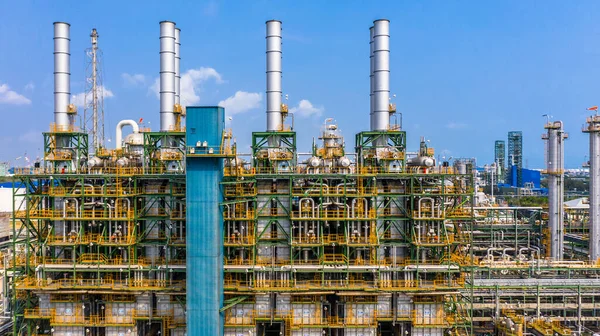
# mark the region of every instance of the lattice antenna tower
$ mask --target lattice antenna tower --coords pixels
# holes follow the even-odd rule
[[[90,34],[92,47],[85,50],[86,60],[86,86],[84,98],[84,130],[90,134],[90,152],[96,153],[100,149],[104,147],[105,134],[104,133],[104,103],[103,105],[104,91],[102,69],[102,51],[98,47],[98,41],[99,35],[95,27]]]

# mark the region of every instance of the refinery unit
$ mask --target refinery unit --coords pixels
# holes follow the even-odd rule
[[[282,22],[266,22],[266,130],[253,132],[251,154],[238,154],[231,130],[226,129],[224,109],[217,106],[180,106],[180,31],[173,22],[160,22],[160,130],[145,129],[130,119],[116,124],[116,149],[102,145],[100,125],[80,129],[76,124],[77,109],[70,102],[70,25],[58,22],[54,24],[54,121],[44,136],[44,159],[38,167],[17,170],[14,179],[25,187],[14,190],[13,234],[5,276],[14,335],[250,335],[329,336],[406,335],[428,336],[457,335],[567,335],[598,332],[600,317],[600,197],[600,117],[592,115],[583,131],[590,133],[590,214],[566,214],[563,204],[564,142],[567,136],[560,121],[550,121],[544,126],[547,145],[548,208],[484,206],[477,205],[474,161],[464,159],[438,162],[427,141],[420,141],[418,153],[408,155],[405,130],[396,122],[396,106],[390,103],[390,21],[376,20],[370,30],[370,128],[357,134],[351,148],[333,120],[327,118],[310,153],[299,152],[295,130],[286,122],[289,112],[282,100]],[[508,164],[521,166],[520,152]],[[497,156],[505,152],[504,143],[497,143]],[[515,132],[509,153],[521,138]],[[123,138],[123,128],[130,127],[132,132]]]

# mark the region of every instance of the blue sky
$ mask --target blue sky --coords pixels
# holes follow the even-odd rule
[[[76,96],[84,91],[84,49],[88,47],[91,28],[98,30],[104,57],[104,86],[112,95],[105,100],[107,138],[114,139],[114,128],[119,119],[142,119],[155,130],[159,124],[159,102],[152,88],[159,73],[159,20],[172,20],[182,29],[181,71],[186,81],[184,94],[189,104],[214,105],[227,100],[238,145],[246,149],[251,142],[250,132],[265,130],[265,20],[272,19],[283,20],[283,90],[289,97],[288,105],[297,109],[296,128],[301,150],[307,150],[325,118],[334,117],[346,138],[348,150],[354,148],[354,134],[367,128],[369,115],[369,27],[376,18],[388,18],[391,22],[391,89],[408,135],[409,149],[417,149],[420,135],[430,139],[437,152],[456,157],[476,157],[481,164],[493,161],[494,140],[505,140],[508,130],[524,131],[524,156],[529,168],[542,167],[544,158],[542,136],[546,113],[563,122],[570,136],[566,146],[566,166],[572,168],[580,166],[588,152],[588,137],[580,131],[589,106],[600,104],[600,27],[598,20],[599,1],[335,1],[174,1],[167,7],[165,1],[0,1],[0,114],[4,117],[0,127],[0,160],[13,162],[25,152],[31,159],[40,154],[43,146],[41,134],[53,120],[53,21],[63,21],[71,23],[71,92]]]

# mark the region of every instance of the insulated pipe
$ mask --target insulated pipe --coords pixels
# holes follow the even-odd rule
[[[70,103],[70,24],[62,22],[55,22],[54,25],[54,121],[57,126],[65,127],[70,125],[68,113],[68,107]]]
[[[267,27],[266,42],[266,52],[267,62],[266,66],[267,84],[266,92],[267,98],[267,132],[281,131],[283,127],[283,119],[281,111],[282,93],[282,52],[281,21],[271,20],[266,22]]]
[[[116,148],[117,150],[122,148],[122,130],[124,126],[128,125],[132,127],[133,129],[133,133],[139,133],[139,127],[137,123],[133,120],[122,120],[117,124],[116,129]]]
[[[180,62],[181,58],[180,53],[180,45],[181,47],[180,37],[181,29],[177,28],[175,30],[175,104],[180,104],[180,82],[181,78],[180,69]]]
[[[370,43],[369,41],[370,49],[370,75],[369,73],[370,81],[370,130],[373,130],[373,122],[374,100],[374,46],[374,28],[373,26],[369,28],[370,36]]]
[[[373,118],[372,131],[387,131],[389,128],[389,108],[390,86],[390,71],[389,62],[390,58],[389,39],[389,20],[382,19],[374,21],[374,34],[373,41],[374,49],[373,53],[374,59],[374,67],[373,71],[374,77],[374,86],[373,90],[374,98]]]
[[[175,23],[168,21],[162,21],[160,24],[160,131],[166,131],[173,130],[175,126],[174,106],[175,102],[175,53]]]

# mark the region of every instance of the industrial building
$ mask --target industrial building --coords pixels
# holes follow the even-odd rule
[[[326,120],[310,153],[300,153],[295,132],[287,121],[290,113],[282,100],[282,22],[266,22],[266,128],[253,132],[251,154],[238,154],[231,130],[225,128],[224,108],[214,106],[180,106],[181,32],[173,22],[160,22],[160,130],[141,129],[134,120],[123,120],[116,125],[116,148],[104,148],[100,128],[92,126],[83,131],[75,124],[77,110],[70,102],[70,25],[58,22],[54,24],[54,121],[44,136],[44,160],[40,167],[17,169],[14,178],[25,187],[13,190],[14,204],[12,243],[6,268],[11,279],[8,288],[14,335],[278,335],[301,336],[432,335],[567,335],[597,332],[600,319],[600,230],[600,201],[591,196],[599,187],[598,177],[591,173],[589,223],[565,224],[563,216],[564,133],[561,121],[545,124],[548,145],[549,209],[475,206],[474,159],[435,162],[434,149],[421,140],[417,156],[407,157],[406,132],[392,120],[397,108],[390,101],[390,21],[376,20],[370,30],[370,128],[355,135],[353,148],[347,145],[334,120]],[[591,133],[591,172],[600,168],[598,139],[600,120],[592,116],[585,131]],[[514,133],[508,144],[509,164],[521,168],[521,134]],[[93,120],[98,120],[98,105],[92,102]],[[123,127],[131,127],[133,132],[123,139]]]

